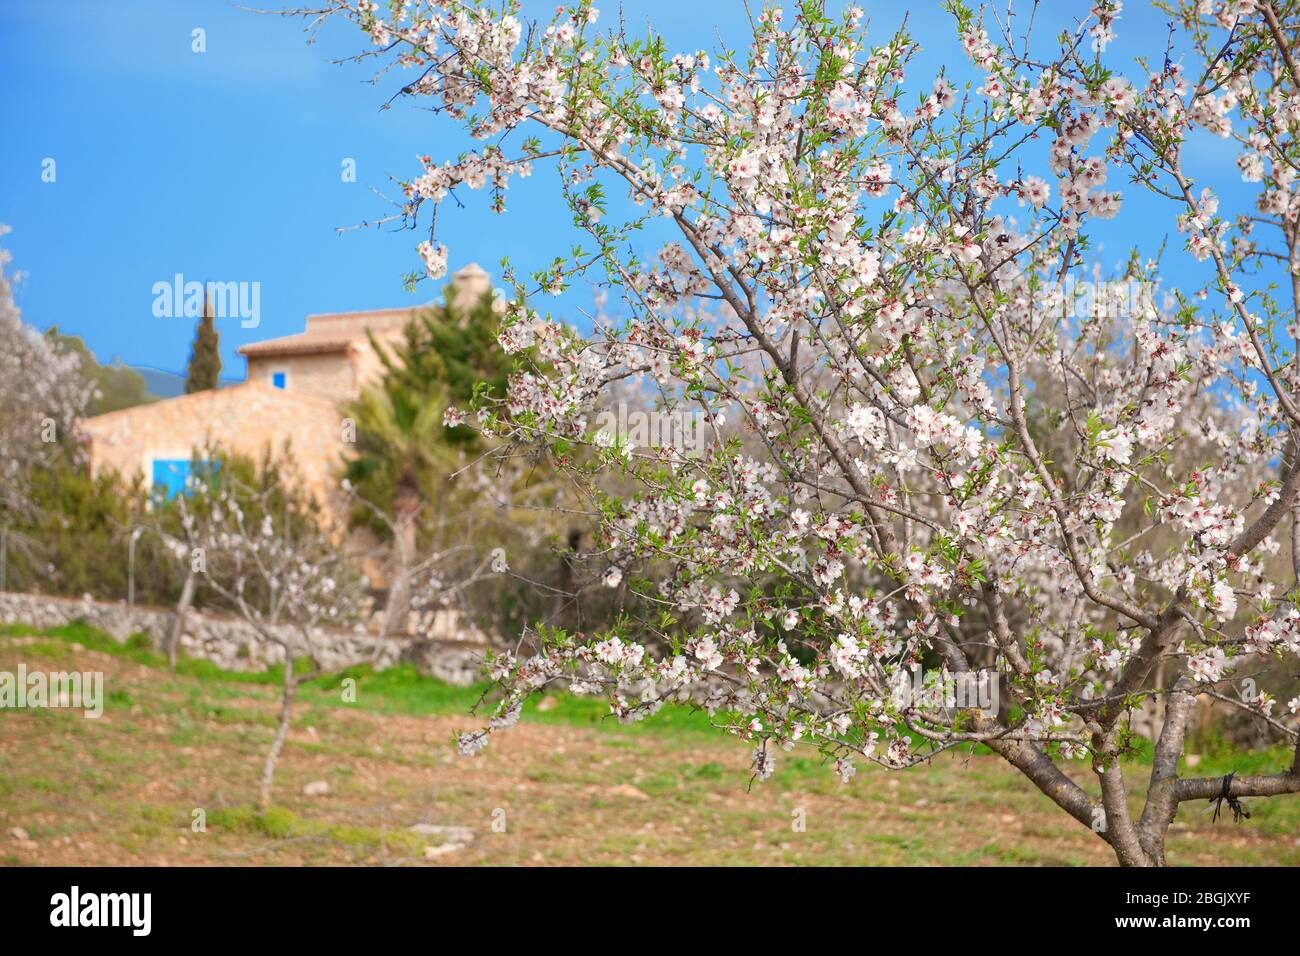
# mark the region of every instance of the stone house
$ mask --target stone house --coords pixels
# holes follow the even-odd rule
[[[269,450],[273,456],[282,457],[287,445],[298,479],[317,500],[328,508],[344,449],[341,416],[335,403],[316,395],[281,390],[259,381],[247,381],[224,388],[203,391],[95,416],[80,423],[93,474],[110,468],[129,480],[138,478],[172,496],[180,491],[191,471],[195,454],[213,445],[258,460]]]
[[[313,315],[307,318],[305,332],[241,346],[239,352],[247,359],[247,378],[287,392],[314,396],[333,402],[355,398],[363,387],[382,373],[382,365],[371,344],[368,333],[384,346],[399,338],[406,323],[412,317],[413,309],[391,309],[359,312]]]
[[[194,453],[212,445],[259,460],[267,451],[280,458],[288,446],[292,467],[304,485],[328,511],[346,448],[341,403],[354,398],[382,374],[382,365],[370,341],[370,334],[382,345],[400,337],[406,324],[421,307],[310,315],[302,333],[245,345],[238,350],[247,360],[247,381],[224,388],[199,392],[104,414],[83,421],[81,427],[93,474],[111,468],[129,480],[136,477],[171,494],[178,493],[191,469]],[[453,276],[453,303],[463,306],[473,304],[491,287],[488,275],[476,265],[468,265]]]

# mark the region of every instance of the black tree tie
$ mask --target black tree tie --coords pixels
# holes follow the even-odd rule
[[[1226,800],[1233,814],[1234,822],[1240,823],[1243,818],[1249,819],[1250,815],[1238,797],[1231,794],[1231,784],[1235,775],[1235,771],[1224,776],[1220,794],[1216,797],[1211,797],[1209,801],[1215,804],[1212,822],[1217,822],[1224,801]]]

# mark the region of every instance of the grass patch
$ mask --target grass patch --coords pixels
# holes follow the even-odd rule
[[[361,709],[383,714],[422,715],[470,715],[492,685],[485,682],[461,688],[423,675],[409,662],[378,671],[370,664],[357,665],[304,682],[300,692],[302,700],[347,709]],[[671,706],[640,722],[624,725],[611,716],[604,700],[554,692],[543,697],[531,699],[524,707],[523,720],[545,724],[594,727],[633,733],[643,730],[721,735],[703,711]],[[147,635],[135,634],[123,643],[83,622],[78,622],[42,630],[23,625],[0,626],[0,636],[35,636],[52,639],[48,646],[41,644],[38,649],[49,656],[67,657],[71,643],[157,670],[169,670],[165,655],[153,649]],[[276,664],[259,671],[231,671],[201,658],[179,657],[174,673],[180,677],[189,677],[205,683],[278,687],[283,681],[283,665]],[[221,707],[205,703],[206,715],[222,722],[236,722],[248,715],[222,712]],[[111,705],[129,707],[134,702],[129,695],[108,694]],[[344,680],[354,681],[355,701],[344,701]],[[301,657],[295,661],[295,671],[305,673],[312,669],[312,662]],[[187,735],[176,743],[190,743]]]
[[[369,853],[381,847],[396,852],[414,855],[430,842],[429,838],[405,829],[383,830],[374,827],[309,820],[286,808],[273,806],[263,813],[247,805],[215,809],[206,817],[208,826],[232,832],[253,835],[277,841],[299,840],[315,840],[332,842],[355,852]]]

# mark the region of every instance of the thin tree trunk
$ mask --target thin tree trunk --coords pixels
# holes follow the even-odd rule
[[[280,716],[274,736],[264,764],[258,799],[258,811],[264,813],[269,809],[275,768],[291,725],[292,709],[298,682],[294,673],[294,655],[286,644],[285,654]]]
[[[1166,866],[1165,845],[1166,834],[1178,811],[1177,787],[1178,781],[1178,761],[1185,751],[1185,742],[1188,719],[1195,704],[1194,683],[1189,677],[1183,676],[1176,679],[1162,707],[1164,718],[1155,746],[1146,802],[1138,824],[1138,830],[1145,853],[1152,865]]]
[[[191,570],[187,574],[175,612],[171,630],[167,643],[166,650],[169,668],[174,670],[177,662],[180,639],[183,633],[187,616],[192,604],[195,588],[196,573]]]
[[[385,610],[383,635],[406,634],[408,628],[411,605],[410,571],[415,550],[416,525],[414,515],[403,511],[398,512],[394,540],[394,563]]]
[[[568,551],[561,554],[560,566],[549,623],[556,626],[563,626],[572,615],[566,613],[570,603],[576,600],[574,596],[574,563],[581,545],[581,530],[571,528],[568,535]]]

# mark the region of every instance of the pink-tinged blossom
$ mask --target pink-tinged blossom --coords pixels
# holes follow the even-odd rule
[[[447,259],[448,251],[445,246],[435,246],[431,241],[426,241],[419,244],[418,251],[423,260],[428,277],[435,280],[443,277],[447,271]]]
[[[1224,652],[1216,647],[1208,647],[1189,657],[1188,662],[1188,668],[1195,680],[1202,682],[1213,682],[1221,679],[1226,658]]]
[[[1116,428],[1100,433],[1097,438],[1097,444],[1100,457],[1109,462],[1119,465],[1128,465],[1132,459],[1133,443],[1127,431],[1122,428]]]
[[[1023,202],[1027,202],[1036,209],[1041,209],[1048,202],[1051,192],[1050,184],[1044,179],[1034,176],[1026,176],[1022,182],[1019,191]]]

